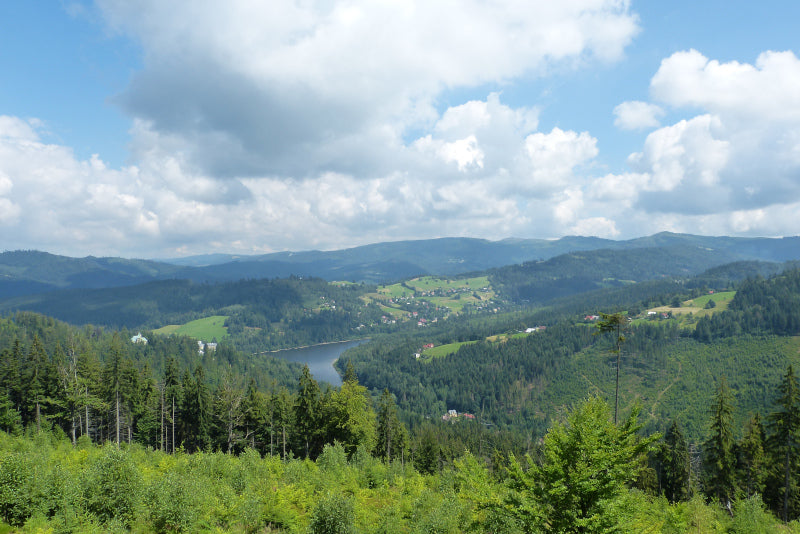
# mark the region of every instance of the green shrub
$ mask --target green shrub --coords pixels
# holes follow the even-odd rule
[[[734,515],[730,532],[733,534],[769,534],[777,530],[778,520],[765,509],[760,495],[757,494],[749,498],[737,501],[734,506]]]
[[[128,525],[133,521],[142,497],[142,482],[140,472],[128,453],[123,451],[112,445],[106,445],[100,457],[93,464],[87,472],[84,480],[83,493],[87,511],[102,521],[108,523],[115,519],[123,524]]]
[[[313,510],[309,529],[312,534],[349,534],[355,532],[355,517],[353,500],[343,495],[334,493],[329,493],[324,496],[316,505]]]
[[[0,518],[11,526],[22,526],[31,515],[33,511],[33,504],[28,491],[33,474],[33,466],[29,456],[18,452],[4,455],[0,459]]]
[[[185,474],[174,472],[170,472],[158,479],[152,484],[148,491],[147,500],[149,515],[153,526],[157,532],[190,532],[195,530],[199,519],[202,505],[200,492],[194,478]]]

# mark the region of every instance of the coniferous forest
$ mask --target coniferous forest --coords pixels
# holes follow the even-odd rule
[[[745,278],[718,269],[692,277],[611,285],[530,306],[512,302],[501,312],[457,314],[430,327],[380,325],[368,332],[370,341],[350,350],[336,363],[344,379],[340,388],[317,382],[306,367],[261,354],[235,336],[201,352],[195,338],[145,333],[148,343],[132,342],[134,331],[107,325],[68,324],[39,313],[19,311],[0,317],[0,531],[104,532],[109,531],[366,532],[800,532],[800,406],[800,271],[792,268],[764,278],[747,266]],[[302,280],[263,283],[264,299],[248,296],[261,307],[239,309],[230,329],[259,338],[246,314],[258,309],[266,333],[281,334],[294,321],[302,326],[300,339],[352,337],[381,310],[369,302],[359,309],[360,292],[373,289],[357,285],[331,287],[327,298],[340,300],[334,329],[320,335],[326,324],[307,312],[288,291],[303,295]],[[533,295],[536,282],[517,269],[503,279],[509,296]],[[452,346],[451,351],[427,356],[424,346]],[[231,296],[218,293],[221,306],[232,306]],[[311,280],[316,292],[325,289],[323,281]]]

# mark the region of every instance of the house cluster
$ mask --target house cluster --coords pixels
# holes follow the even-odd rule
[[[146,345],[148,342],[147,338],[141,335],[140,331],[139,333],[131,338],[131,342],[135,344],[139,344],[140,343]]]
[[[647,312],[647,314],[649,319],[661,318],[662,319],[669,319],[671,316],[671,312],[659,312],[651,310]]]
[[[591,322],[596,321],[600,319],[600,316],[596,315],[586,315],[584,319],[586,321]]]
[[[206,349],[210,352],[215,351],[217,347],[217,343],[212,342],[206,343],[198,339],[198,355],[204,355]]]
[[[475,415],[468,413],[463,413],[459,414],[456,410],[450,409],[447,414],[443,415],[442,418],[443,421],[449,421],[457,419],[460,417],[466,419],[471,420],[475,420]]]
[[[335,300],[328,300],[326,303],[326,297],[322,296],[320,298],[321,303],[320,304],[320,309],[326,309],[336,310]]]
[[[414,354],[415,358],[415,359],[419,359],[421,356],[422,351],[426,350],[427,349],[431,349],[435,346],[434,345],[433,343],[428,343],[423,345],[422,349]]]

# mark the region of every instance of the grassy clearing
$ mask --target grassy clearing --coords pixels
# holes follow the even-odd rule
[[[479,341],[468,341],[464,342],[458,342],[440,345],[429,349],[425,349],[422,353],[423,356],[429,359],[442,357],[454,354],[459,350],[461,346],[477,343]],[[515,333],[505,333],[487,337],[485,341],[492,343],[503,343],[510,339],[524,338],[530,335],[535,335],[535,333],[517,332]]]
[[[402,318],[406,316],[407,312],[399,309],[386,306],[382,304],[380,307],[383,313],[390,315],[395,318]]]
[[[223,325],[229,316],[216,315],[189,322],[183,325],[168,325],[159,329],[154,331],[155,334],[168,335],[174,334],[179,335],[185,335],[192,338],[205,341],[210,341],[215,338],[219,341],[228,337],[227,328]]]
[[[397,313],[389,312],[389,309],[398,309],[409,310],[409,304],[425,302],[439,308],[447,308],[454,313],[460,313],[466,305],[483,306],[496,297],[486,276],[460,279],[453,279],[431,276],[425,276],[400,283],[383,286],[379,286],[376,292],[364,295],[363,299],[367,303],[377,303],[386,311],[398,317]]]
[[[695,316],[700,317],[713,314],[727,309],[730,302],[735,295],[735,291],[721,292],[703,296],[683,302],[680,308],[675,308],[668,306],[661,306],[649,309],[648,311],[653,311],[657,313],[672,313],[673,316],[693,314]],[[705,309],[706,304],[711,300],[715,301],[716,307],[709,309]]]
[[[171,335],[176,333],[178,329],[182,328],[182,325],[168,325],[153,331],[155,333],[161,335]]]
[[[471,344],[477,343],[477,341],[468,341],[466,342],[459,342],[441,345],[433,347],[434,348],[425,349],[422,354],[425,357],[430,359],[448,356],[457,352],[461,346]]]
[[[707,304],[709,300],[713,300],[716,304],[715,310],[722,310],[727,309],[728,305],[735,295],[736,291],[730,291],[726,292],[721,292],[702,296],[686,302],[691,306],[702,308]]]

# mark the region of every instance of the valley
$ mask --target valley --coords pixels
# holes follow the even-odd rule
[[[398,471],[395,476],[464,477],[465,462],[478,462],[498,496],[515,458],[540,454],[554,428],[595,401],[610,407],[618,399],[621,414],[638,413],[637,439],[661,440],[671,424],[678,424],[688,451],[708,448],[710,410],[721,388],[729,388],[731,439],[744,440],[756,414],[772,418],[787,371],[800,366],[800,272],[797,261],[736,260],[733,247],[718,256],[693,246],[678,249],[667,246],[587,250],[475,272],[417,276],[379,282],[326,280],[308,275],[215,282],[173,278],[112,287],[72,288],[8,295],[0,301],[0,368],[0,428],[12,435],[38,433],[43,428],[77,446],[106,443],[142,447],[169,458],[217,452],[280,459],[288,470],[303,458],[365,470],[370,461]],[[618,383],[614,337],[597,329],[605,313],[625,317]],[[641,468],[659,484],[664,466],[653,448]],[[319,358],[319,368],[290,348],[337,348]],[[702,455],[696,452],[692,488],[698,495],[704,491]],[[307,523],[310,505],[305,501],[294,520]],[[628,485],[658,493],[642,480]],[[482,505],[462,495],[469,510]]]

